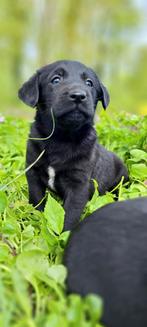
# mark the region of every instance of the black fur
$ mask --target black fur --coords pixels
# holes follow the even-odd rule
[[[89,293],[95,293],[100,295],[104,301],[104,313],[102,319],[102,323],[107,327],[147,327],[147,197],[132,200],[118,202],[106,206],[96,211],[79,224],[72,234],[65,252],[64,262],[68,269],[67,287],[69,292],[74,293],[78,293],[83,296]]]
[[[104,194],[106,191],[111,190],[118,184],[123,175],[126,181],[128,177],[126,169],[120,159],[97,143],[97,138],[96,133],[93,127],[93,122],[95,110],[98,101],[101,101],[104,109],[108,106],[109,100],[109,94],[94,72],[89,68],[78,62],[72,61],[59,61],[44,67],[39,70],[23,85],[19,91],[19,98],[27,104],[37,108],[35,120],[32,126],[30,136],[33,137],[46,137],[52,132],[53,122],[51,116],[51,108],[52,108],[55,120],[55,130],[52,137],[46,141],[29,140],[27,150],[27,166],[31,164],[39,155],[44,148],[45,152],[43,156],[32,169],[28,171],[27,177],[29,188],[29,201],[35,206],[39,203],[44,196],[45,192],[48,187],[48,166],[55,168],[55,189],[58,194],[64,201],[65,214],[65,229],[72,229],[78,221],[82,211],[85,205],[93,191],[91,179],[95,179],[98,181],[100,194]],[[38,207],[39,210],[44,210],[45,200]]]

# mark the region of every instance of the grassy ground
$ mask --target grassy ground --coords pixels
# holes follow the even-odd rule
[[[40,327],[79,326],[83,327],[102,326],[98,323],[102,310],[102,301],[98,296],[90,295],[83,299],[76,295],[66,295],[65,281],[67,272],[65,268],[62,264],[62,257],[69,234],[68,232],[62,233],[63,222],[64,218],[64,212],[59,200],[58,202],[49,195],[46,207],[44,213],[40,213],[28,204],[28,195],[26,179],[23,173],[24,169],[26,142],[29,126],[29,124],[21,119],[16,119],[6,118],[5,121],[0,123],[0,185],[1,189],[0,194],[0,327]],[[119,192],[118,200],[147,195],[147,117],[141,117],[123,113],[112,118],[103,113],[100,118],[100,122],[95,126],[99,136],[99,141],[109,149],[116,152],[126,163],[128,167],[130,176],[130,182],[127,186],[123,186],[122,183],[118,186]],[[82,218],[86,217],[90,213],[108,202],[112,202],[116,199],[111,192],[103,196],[98,196],[97,186],[91,202],[88,203]]]

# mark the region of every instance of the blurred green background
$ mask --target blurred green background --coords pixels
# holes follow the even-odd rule
[[[21,104],[17,97],[17,91],[22,82],[23,82],[33,74],[35,70],[41,66],[60,59],[73,59],[81,61],[95,69],[110,92],[111,102],[109,112],[115,111],[119,112],[123,110],[135,113],[147,114],[147,93],[146,89],[147,59],[147,34],[146,30],[147,16],[147,0],[141,0],[50,0],[0,0],[0,97],[1,103],[0,112],[4,115],[10,114],[25,117],[32,117],[33,110],[26,107]]]

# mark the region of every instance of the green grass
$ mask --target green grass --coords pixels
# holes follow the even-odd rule
[[[26,143],[29,126],[27,122],[20,119],[16,119],[6,118],[4,122],[0,124],[0,185],[1,189],[0,194],[0,327],[42,327],[77,326],[84,327],[101,326],[98,322],[102,312],[102,301],[98,296],[90,295],[83,299],[76,295],[66,295],[66,290],[65,281],[67,272],[65,268],[62,264],[62,258],[69,233],[67,232],[62,233],[64,217],[64,211],[59,201],[58,202],[49,195],[46,207],[43,214],[34,209],[28,202],[28,193],[25,175],[21,174],[25,166],[25,159]],[[106,113],[102,113],[100,119],[100,123],[95,126],[99,136],[99,141],[109,149],[116,152],[126,163],[129,170],[130,182],[127,186],[123,186],[122,183],[118,186],[119,200],[147,195],[147,117],[142,117],[123,113],[117,116],[111,118]],[[95,188],[95,193],[91,201],[87,204],[82,218],[107,203],[115,201],[115,197],[111,192],[103,196],[98,196],[97,184]],[[18,179],[14,180],[18,175],[21,175]]]

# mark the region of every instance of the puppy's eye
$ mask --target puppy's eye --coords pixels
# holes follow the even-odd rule
[[[93,87],[93,83],[91,79],[86,79],[85,84],[86,82],[86,85],[90,86],[88,87]]]
[[[59,76],[54,76],[51,81],[51,83],[55,85],[56,84],[60,83],[61,79],[61,76],[57,75]]]

